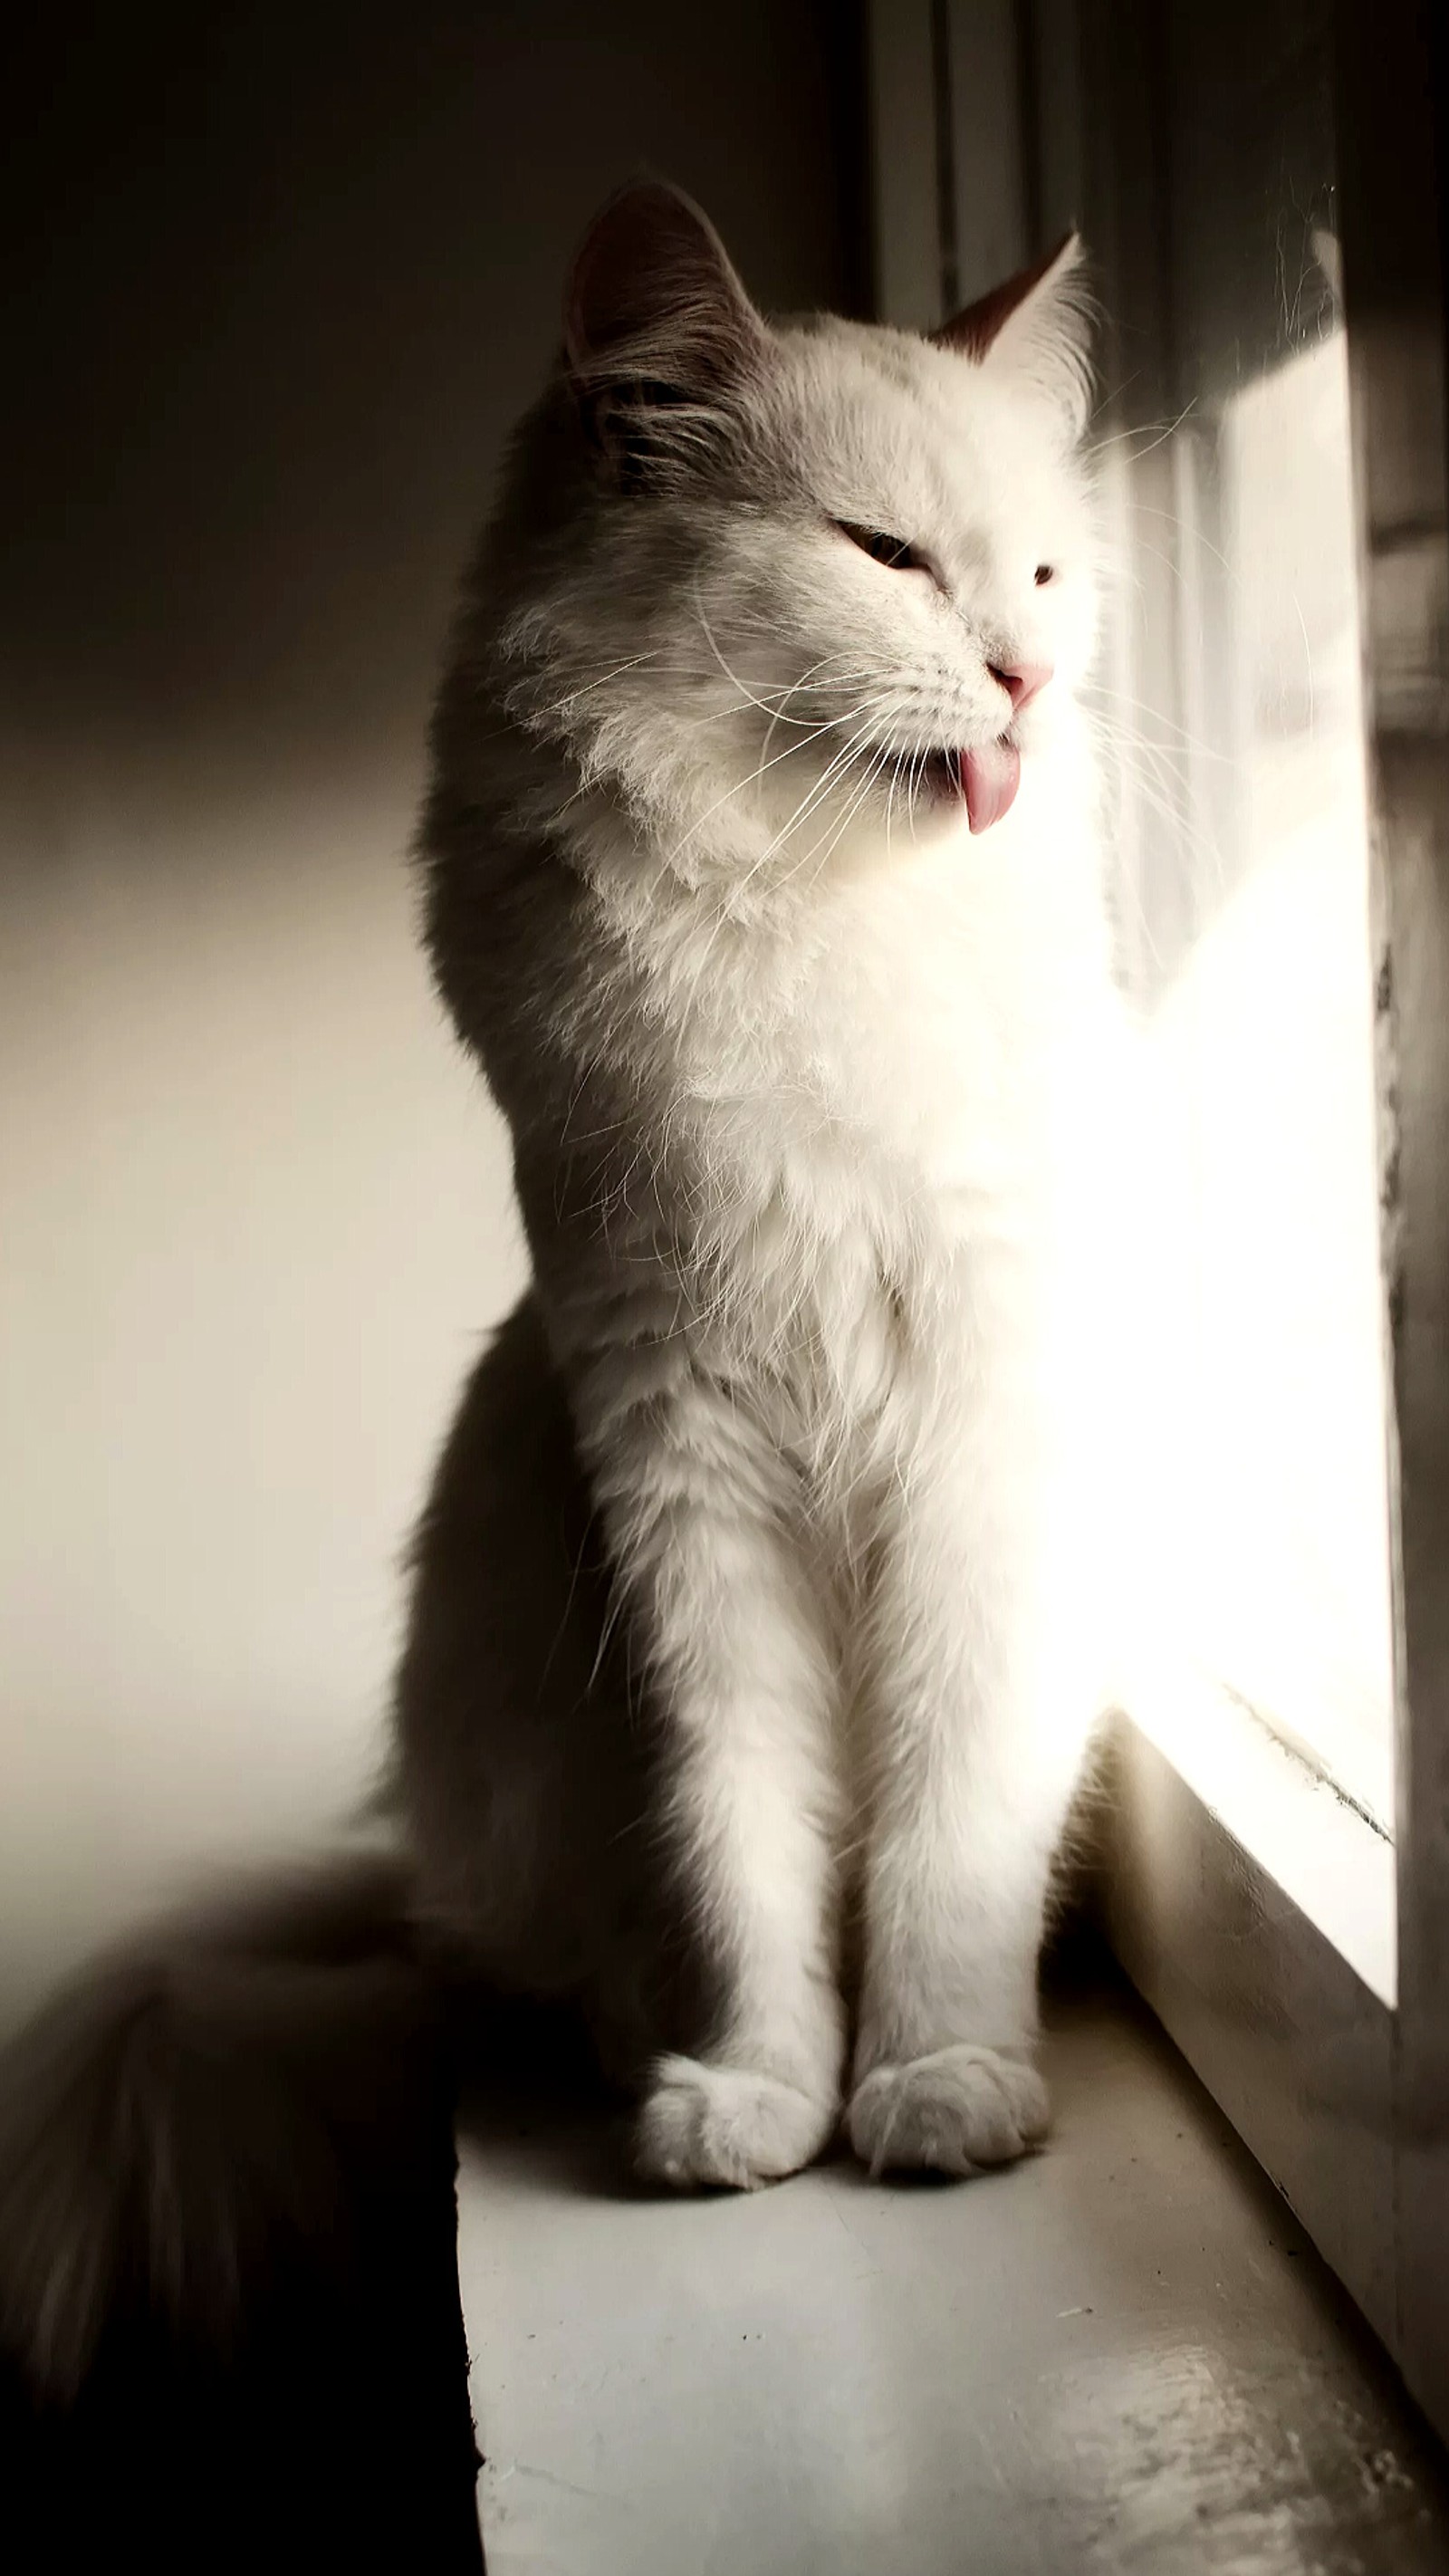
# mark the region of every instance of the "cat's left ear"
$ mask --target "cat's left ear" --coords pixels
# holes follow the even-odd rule
[[[1074,439],[1081,436],[1089,416],[1092,392],[1092,306],[1085,279],[1085,255],[1080,236],[1073,231],[1037,262],[1023,269],[947,321],[931,337],[939,345],[955,349],[993,372],[1012,375],[1058,405]]]
[[[632,480],[667,467],[675,453],[687,450],[728,409],[731,395],[761,367],[768,335],[711,222],[684,193],[659,181],[639,180],[621,190],[597,216],[576,257],[565,302],[565,361],[594,441]]]

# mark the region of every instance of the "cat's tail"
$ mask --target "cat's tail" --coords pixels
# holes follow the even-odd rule
[[[399,2118],[397,2095],[444,2016],[440,1995],[413,1928],[409,1866],[400,1854],[374,1853],[256,1882],[122,1945],[56,1996],[0,2055],[0,2344],[42,2397],[65,2401],[79,2390],[112,2323],[158,2317],[186,2343],[222,2353],[233,2344],[258,2294],[283,2265],[341,2252],[348,2147]]]

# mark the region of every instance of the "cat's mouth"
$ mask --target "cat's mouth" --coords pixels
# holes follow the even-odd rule
[[[993,742],[968,749],[950,748],[929,752],[919,773],[926,792],[939,800],[954,799],[965,803],[970,833],[983,833],[1005,816],[1015,800],[1020,780],[1020,753],[1015,743],[1005,734]]]

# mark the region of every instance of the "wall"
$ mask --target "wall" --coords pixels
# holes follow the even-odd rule
[[[8,535],[0,694],[0,2010],[10,2010],[102,1931],[227,1855],[307,1841],[367,1786],[401,1599],[396,1563],[460,1374],[523,1276],[501,1127],[444,1031],[413,942],[405,852],[420,789],[422,729],[451,591],[506,429],[549,363],[567,254],[593,204],[640,162],[676,175],[711,207],[764,302],[855,301],[849,13],[807,0],[739,0],[706,16],[655,0],[484,8],[65,14],[63,37],[35,32],[8,155]]]

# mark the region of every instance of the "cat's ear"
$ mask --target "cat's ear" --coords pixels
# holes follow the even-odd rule
[[[711,222],[686,195],[658,181],[638,181],[621,190],[599,213],[578,251],[565,299],[565,360],[591,434],[612,461],[639,469],[695,444],[733,392],[761,365],[767,334]]]
[[[1013,374],[1058,405],[1074,438],[1082,434],[1090,412],[1092,389],[1092,302],[1085,283],[1083,244],[1073,231],[1030,267],[1023,269],[947,321],[932,337],[937,344],[958,350],[994,372]]]

